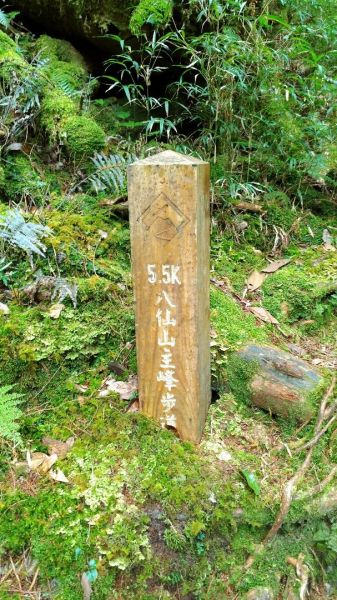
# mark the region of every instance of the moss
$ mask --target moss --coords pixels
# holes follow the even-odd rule
[[[18,52],[18,48],[15,42],[6,33],[1,30],[0,31],[0,57],[1,59],[3,55],[10,50],[12,50]]]
[[[337,259],[334,252],[327,252],[308,249],[302,252],[301,256],[296,258],[293,262],[266,279],[262,287],[264,297],[263,302],[265,307],[280,321],[292,323],[302,319],[311,321],[310,325],[315,328],[328,321],[334,315],[337,305],[337,286],[335,278]]]
[[[65,143],[70,155],[79,158],[83,156],[91,156],[96,152],[102,150],[105,144],[105,134],[102,128],[93,120],[85,116],[75,116],[69,118],[65,121],[63,130],[65,139]]]
[[[252,361],[248,362],[236,355],[232,355],[228,361],[227,370],[227,381],[229,388],[236,399],[244,404],[248,404],[250,402],[251,392],[250,385],[254,376],[259,370],[259,366],[257,362]]]
[[[28,66],[25,60],[20,54],[19,48],[13,40],[4,32],[0,30],[0,77],[6,84],[13,76],[13,72],[20,70]]]
[[[83,70],[86,70],[86,65],[82,56],[74,47],[71,43],[65,40],[51,37],[47,35],[41,35],[37,40],[35,46],[36,50],[40,52],[42,56],[50,60],[56,61],[55,60],[73,64],[79,67]]]
[[[224,345],[231,349],[236,349],[248,342],[254,340],[264,342],[268,337],[265,328],[256,326],[256,319],[251,315],[243,312],[242,308],[231,298],[220,290],[213,288],[211,290],[211,316],[212,324],[218,334],[219,338]]]
[[[50,89],[45,94],[41,104],[40,123],[45,130],[51,142],[57,141],[62,135],[62,126],[65,119],[77,114],[77,108],[75,102],[70,98],[58,90]]]
[[[140,0],[139,4],[137,5],[132,14],[130,21],[130,30],[135,35],[140,35],[142,28],[146,23],[158,28],[166,26],[172,16],[173,4],[171,0]]]
[[[2,188],[5,195],[13,201],[23,200],[31,202],[38,206],[44,199],[47,192],[48,186],[47,182],[41,177],[40,173],[34,166],[34,161],[29,159],[25,156],[20,154],[16,156],[11,156],[5,160],[5,177]]]

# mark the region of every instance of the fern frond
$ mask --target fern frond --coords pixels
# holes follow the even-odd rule
[[[4,27],[6,29],[8,28],[13,20],[19,13],[18,11],[12,11],[8,13],[5,13],[1,8],[0,10],[0,26]]]
[[[71,82],[70,83],[69,78],[64,75],[60,73],[53,73],[52,78],[52,80],[54,84],[58,88],[67,96],[71,98],[72,98],[81,94],[80,90],[75,89]]]
[[[40,239],[51,234],[51,230],[47,227],[39,224],[26,222],[19,210],[15,209],[9,211],[4,215],[0,216],[0,237],[6,242],[30,254],[37,254],[44,257],[45,246]]]
[[[116,193],[120,194],[125,190],[126,184],[126,166],[135,159],[132,155],[126,160],[123,156],[116,154],[112,154],[108,156],[98,153],[96,153],[91,159],[96,168],[95,173],[89,177],[90,182],[91,182],[96,193],[100,191],[111,190]]]
[[[18,421],[22,415],[22,412],[18,406],[21,402],[22,395],[12,392],[13,386],[9,385],[0,386],[0,437],[14,442],[20,442],[19,427]]]
[[[5,12],[1,9],[0,10],[0,26],[4,27],[6,29],[8,28],[10,24],[10,20]]]

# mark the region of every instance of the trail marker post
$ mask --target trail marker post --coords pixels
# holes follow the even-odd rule
[[[169,151],[133,163],[128,170],[129,207],[131,232],[132,267],[136,305],[136,332],[140,409],[146,415],[159,421],[163,427],[174,428],[183,440],[200,441],[210,401],[209,247],[209,165],[201,160]]]

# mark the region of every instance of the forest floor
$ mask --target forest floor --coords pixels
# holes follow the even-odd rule
[[[9,151],[3,164],[4,174],[2,213],[18,202],[25,214],[50,228],[45,255],[31,261],[23,253],[13,254],[10,274],[2,282],[1,301],[9,310],[0,316],[1,385],[12,385],[23,395],[19,442],[1,441],[0,470],[0,599],[51,598],[57,600],[170,599],[272,599],[337,598],[337,501],[334,476],[337,457],[337,439],[334,421],[314,447],[311,462],[299,483],[280,529],[270,542],[262,542],[278,515],[283,487],[302,465],[309,451],[296,449],[313,438],[315,419],[301,426],[294,419],[274,416],[250,405],[246,382],[233,376],[235,352],[249,342],[274,345],[299,356],[322,373],[325,382],[315,400],[316,413],[337,366],[337,216],[329,203],[318,212],[294,207],[284,193],[269,193],[253,201],[260,209],[212,206],[211,267],[212,372],[215,395],[208,414],[205,433],[199,447],[182,441],[139,413],[133,396],[112,391],[112,380],[128,382],[130,392],[136,372],[134,317],[127,211],[122,212],[107,192],[94,193],[87,185],[81,167],[57,162],[50,149],[28,142],[18,151]],[[290,262],[269,275],[254,291],[244,293],[249,276],[270,262],[287,258]],[[149,152],[178,146],[150,143],[146,146]],[[252,314],[251,305],[265,308],[264,321]],[[125,153],[126,141],[119,137],[115,145]],[[331,391],[328,401],[332,402],[337,389]],[[270,314],[278,323],[267,323]]]

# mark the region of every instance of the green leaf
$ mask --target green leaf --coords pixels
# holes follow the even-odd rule
[[[241,472],[249,487],[257,496],[260,494],[260,486],[256,478],[255,474],[251,472],[246,469],[242,469]]]

